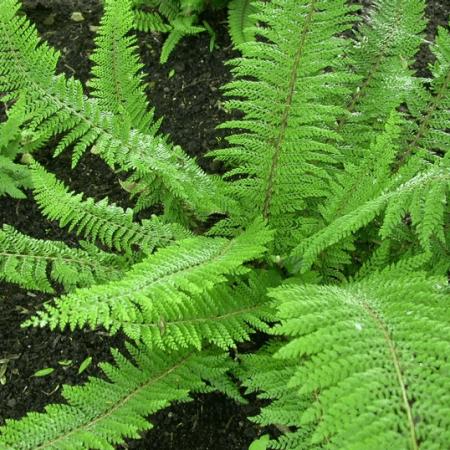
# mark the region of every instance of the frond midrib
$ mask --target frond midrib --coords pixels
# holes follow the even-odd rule
[[[361,304],[364,309],[371,318],[382,333],[388,349],[401,393],[403,404],[403,408],[406,413],[410,440],[413,450],[418,450],[419,447],[412,410],[412,406],[409,400],[406,385],[401,367],[399,356],[394,342],[386,325],[369,303],[362,299]]]
[[[289,116],[293,100],[298,75],[298,71],[304,50],[306,39],[312,23],[312,19],[315,12],[316,0],[312,0],[308,12],[302,32],[298,48],[294,60],[289,81],[287,97],[286,96],[285,105],[281,119],[278,136],[274,144],[274,153],[272,156],[272,162],[268,178],[263,205],[263,217],[267,220],[270,215],[270,209],[273,195],[274,181],[282,148],[285,138],[286,131],[288,126]]]

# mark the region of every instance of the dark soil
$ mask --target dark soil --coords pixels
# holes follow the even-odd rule
[[[123,350],[123,337],[119,335],[112,338],[100,331],[51,332],[47,329],[21,329],[20,324],[37,310],[51,296],[30,292],[0,281],[0,382],[2,378],[1,370],[8,360],[0,389],[0,426],[8,418],[20,418],[28,411],[42,411],[47,403],[61,401],[61,384],[81,384],[91,375],[100,376],[99,362],[111,360],[109,350],[112,346]],[[226,116],[221,106],[219,87],[231,78],[223,63],[236,55],[231,48],[226,29],[224,14],[205,17],[217,32],[217,48],[209,52],[209,36],[205,33],[184,40],[179,44],[166,65],[160,67],[158,60],[163,37],[149,34],[139,36],[141,53],[148,74],[149,96],[158,116],[165,116],[161,129],[197,159],[207,171],[221,172],[221,167],[204,158],[205,151],[219,146],[225,132],[214,129]],[[257,406],[240,406],[221,395],[198,396],[192,403],[173,406],[151,417],[155,428],[138,441],[129,441],[122,448],[200,450],[244,450],[262,431],[246,418],[257,413]],[[94,33],[90,27],[98,25],[102,9],[97,0],[24,0],[24,10],[36,25],[43,38],[62,52],[58,69],[87,83],[90,65],[88,57],[93,48]],[[49,150],[44,150],[38,157],[45,165],[73,188],[98,199],[106,196],[123,207],[130,204],[128,197],[120,187],[116,177],[101,160],[90,154],[86,155],[75,170],[71,172],[69,153],[53,160]],[[70,245],[76,242],[75,237],[42,217],[32,199],[18,201],[1,198],[0,203],[0,224],[7,223],[34,237],[63,240]],[[428,30],[428,37],[432,38],[437,25],[446,26],[450,9],[449,0],[429,0],[427,14],[431,20]],[[423,49],[419,56],[418,68],[425,74],[429,53]],[[81,374],[77,373],[79,365],[89,356],[93,358],[92,364]],[[56,370],[46,377],[32,377],[36,371],[48,367]],[[80,22],[71,21],[70,16],[75,10],[81,12],[85,19]]]

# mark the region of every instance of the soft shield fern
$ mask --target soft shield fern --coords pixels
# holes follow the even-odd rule
[[[285,336],[290,342],[271,349],[273,357],[280,363],[274,373],[283,374],[286,384],[275,390],[275,381],[270,378],[274,370],[270,366],[266,369],[248,359],[249,379],[246,383],[251,389],[260,388],[262,378],[270,386],[269,395],[278,400],[258,419],[264,423],[282,423],[293,428],[291,433],[270,448],[314,448],[347,449],[388,448],[396,449],[445,448],[450,440],[449,402],[450,376],[450,318],[449,311],[450,293],[446,280],[388,271],[345,286],[290,285],[273,290],[269,295],[274,298],[280,323],[271,331],[276,335]],[[277,412],[283,402],[284,417]],[[296,408],[289,406],[294,401]]]
[[[252,420],[261,426],[276,425],[279,431],[266,445],[275,449],[397,450],[442,449],[450,447],[450,292],[448,282],[450,263],[449,191],[450,185],[450,33],[442,26],[430,48],[433,58],[429,78],[418,77],[414,70],[415,56],[423,41],[425,0],[377,0],[364,19],[357,16],[357,8],[342,0],[230,1],[230,26],[247,23],[239,46],[242,56],[230,62],[234,79],[224,87],[227,108],[241,112],[220,126],[231,130],[226,147],[210,152],[229,167],[223,178],[206,174],[167,136],[161,135],[145,96],[142,69],[132,28],[152,15],[135,9],[145,4],[159,11],[148,28],[172,24],[163,59],[177,39],[175,20],[192,27],[204,1],[107,0],[92,55],[91,97],[86,97],[82,83],[54,73],[59,54],[40,41],[34,28],[20,13],[17,0],[0,0],[0,87],[9,112],[8,122],[1,125],[0,151],[5,148],[23,152],[36,151],[23,160],[34,199],[43,215],[78,235],[76,246],[33,238],[6,224],[0,231],[0,279],[35,291],[60,292],[22,325],[73,330],[83,328],[125,336],[130,356],[113,351],[115,364],[102,364],[106,379],[92,378],[84,386],[63,388],[66,404],[48,406],[44,414],[30,413],[20,421],[8,420],[0,430],[0,449],[111,449],[151,427],[147,416],[175,402],[190,400],[190,393],[220,391],[241,402],[240,386],[262,398],[264,406]],[[72,191],[40,162],[39,148],[56,141],[54,155],[71,148],[75,165],[87,149],[107,161],[134,202],[126,210],[104,198],[92,198]],[[259,350],[245,352],[239,343],[250,340],[256,330],[267,339]],[[0,187],[9,189],[9,178]]]

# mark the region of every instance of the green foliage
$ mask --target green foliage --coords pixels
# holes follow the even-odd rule
[[[277,400],[256,419],[260,423],[280,423],[292,429],[278,444],[274,443],[270,448],[319,448],[323,445],[331,449],[402,448],[445,448],[450,438],[450,424],[448,412],[450,331],[449,300],[449,289],[445,278],[426,278],[423,274],[407,275],[393,271],[383,273],[360,282],[341,286],[292,285],[274,289],[269,295],[274,298],[280,324],[273,329],[273,334],[289,338],[289,342],[264,351],[255,361],[251,357],[246,360],[248,381],[245,382],[250,391],[269,388],[267,394]],[[275,375],[284,377],[276,380]]]
[[[233,225],[245,223],[255,215],[262,214],[276,231],[275,251],[284,253],[297,244],[304,215],[317,200],[327,195],[333,166],[340,162],[336,144],[340,137],[334,129],[337,119],[345,113],[344,108],[335,104],[335,95],[350,92],[347,86],[355,77],[341,69],[340,55],[345,51],[346,40],[334,36],[350,28],[353,21],[350,8],[342,1],[324,2],[323,7],[315,9],[314,2],[293,2],[275,1],[268,3],[256,3],[258,10],[257,19],[267,25],[257,31],[264,40],[244,43],[240,47],[244,56],[232,61],[235,80],[226,86],[226,95],[234,98],[225,103],[227,107],[244,111],[244,118],[227,122],[222,126],[238,131],[227,139],[231,147],[210,153],[232,167],[226,175],[233,180],[227,189],[241,207],[233,212],[227,220]]]
[[[18,101],[9,112],[8,116],[8,120],[0,125],[0,197],[7,195],[17,199],[25,198],[26,196],[20,188],[27,188],[31,187],[29,173],[26,167],[14,161],[21,150],[21,138],[20,127],[23,123],[25,114],[23,101]]]
[[[159,133],[145,94],[141,64],[132,27],[169,32],[161,57],[165,61],[174,45],[185,33],[201,31],[197,21],[207,2],[199,0],[107,0],[92,56],[91,99],[78,81],[54,74],[59,54],[38,39],[35,29],[19,11],[18,0],[0,0],[0,90],[8,107],[8,120],[0,125],[0,192],[21,196],[20,186],[30,187],[44,216],[82,237],[78,247],[28,237],[6,224],[0,232],[0,280],[51,293],[59,283],[66,292],[45,304],[24,326],[104,329],[111,334],[121,331],[136,346],[127,345],[131,358],[114,351],[115,365],[102,364],[107,380],[92,378],[82,387],[64,387],[65,405],[50,405],[43,414],[34,413],[0,427],[0,449],[110,449],[151,426],[145,417],[175,401],[188,401],[190,393],[219,390],[242,402],[235,379],[266,402],[254,421],[262,425],[278,425],[282,436],[258,440],[251,446],[280,449],[441,449],[449,447],[450,329],[448,274],[450,270],[449,190],[450,186],[450,32],[441,26],[430,48],[434,59],[428,80],[415,75],[413,67],[419,46],[424,45],[424,0],[378,0],[363,20],[345,0],[216,1],[207,4],[217,8],[228,4],[230,28],[242,56],[231,62],[234,79],[224,87],[227,108],[239,110],[238,118],[220,125],[231,130],[227,147],[211,152],[230,169],[222,178],[205,174],[189,156]],[[18,154],[34,151],[57,140],[55,155],[71,148],[74,166],[86,150],[104,159],[121,178],[120,183],[136,203],[127,209],[73,192],[28,154],[26,167],[13,162]],[[251,339],[254,331],[266,333],[267,343],[257,352],[242,354],[238,343]],[[9,170],[17,165],[27,175],[23,182]]]
[[[95,64],[92,70],[92,77],[89,83],[93,96],[99,99],[99,106],[103,109],[111,112],[119,116],[123,116],[123,120],[132,123],[134,127],[145,133],[155,135],[156,128],[148,130],[153,122],[153,112],[149,113],[147,109],[147,102],[142,81],[142,64],[139,60],[135,35],[128,35],[133,25],[133,15],[130,1],[110,2],[106,3],[103,17],[95,40],[96,48],[90,59]]]
[[[87,243],[81,243],[82,248],[70,248],[62,242],[41,240],[29,237],[19,232],[10,226],[4,225],[0,232],[0,279],[15,283],[25,288],[39,290],[45,292],[54,292],[51,281],[62,284],[67,291],[79,286],[88,286],[98,283],[118,279],[123,273],[126,267],[126,261],[122,258],[115,255],[106,253]]]
[[[159,251],[133,266],[121,280],[83,290],[78,290],[57,300],[54,305],[46,305],[44,310],[39,312],[31,324],[42,326],[49,324],[51,328],[69,326],[72,330],[87,324],[93,328],[101,324],[114,333],[122,327],[127,335],[136,340],[141,339],[152,347],[155,340],[157,346],[178,348],[190,345],[201,346],[201,338],[218,343],[232,344],[232,337],[246,336],[246,329],[232,320],[209,321],[206,330],[200,319],[205,315],[218,318],[218,312],[223,315],[232,314],[238,317],[241,312],[241,321],[250,320],[245,314],[249,307],[256,307],[261,299],[230,302],[231,292],[213,290],[215,286],[227,281],[227,275],[240,275],[250,270],[241,266],[244,262],[262,256],[272,235],[259,224],[255,223],[247,231],[231,241],[224,238],[214,238],[196,237],[180,241],[169,247]],[[242,298],[245,287],[237,285],[233,290]],[[189,327],[189,321],[194,319],[193,323]],[[254,322],[259,315],[256,311]]]
[[[251,16],[256,10],[251,0],[218,0],[214,1],[200,0],[134,0],[134,25],[137,30],[148,32],[158,32],[169,33],[163,44],[159,63],[165,64],[173,50],[179,41],[185,37],[207,31],[211,31],[207,25],[198,24],[200,14],[207,8],[217,9],[222,8],[228,4],[228,15],[230,36],[235,46],[254,38],[251,28],[255,23]]]
[[[69,225],[69,231],[74,229],[92,242],[99,241],[110,248],[130,252],[133,247],[139,248],[146,253],[150,253],[158,246],[166,246],[176,238],[187,237],[189,233],[176,225],[166,225],[156,216],[149,220],[143,220],[141,225],[133,221],[133,211],[129,209],[125,210],[115,205],[109,205],[106,198],[96,202],[91,198],[83,199],[83,195],[69,192],[63,183],[37,163],[32,163],[32,176],[35,199],[45,216],[51,220],[58,220],[61,227]]]
[[[116,364],[101,364],[108,380],[93,378],[82,387],[64,386],[63,395],[68,404],[48,405],[44,414],[30,413],[21,421],[8,420],[0,442],[0,449],[17,449],[81,450],[89,448],[113,450],[115,444],[123,443],[125,437],[139,438],[139,432],[151,428],[151,424],[146,420],[147,416],[165,407],[172,401],[188,401],[190,392],[208,392],[218,389],[227,391],[225,374],[230,366],[230,361],[226,354],[215,351],[206,351],[201,355],[194,352],[180,352],[169,354],[150,351],[144,347],[127,347],[135,363],[133,364],[117,351],[112,351]]]

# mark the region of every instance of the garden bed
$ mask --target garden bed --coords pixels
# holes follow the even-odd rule
[[[61,384],[80,384],[90,376],[102,374],[97,363],[111,360],[109,349],[115,347],[123,350],[123,338],[120,334],[112,338],[100,331],[52,332],[47,329],[20,328],[20,324],[34,313],[50,296],[27,291],[0,281],[0,361],[0,421],[0,426],[8,418],[20,418],[28,411],[42,411],[46,404],[61,401]],[[220,87],[231,77],[223,62],[236,55],[231,46],[226,29],[226,16],[205,17],[217,33],[217,48],[209,52],[210,36],[205,33],[183,40],[171,55],[168,63],[162,66],[157,62],[162,43],[162,37],[154,34],[141,34],[139,41],[149,87],[149,96],[158,116],[164,116],[161,129],[190,154],[197,157],[203,168],[210,172],[220,172],[222,167],[202,157],[206,150],[220,147],[224,131],[214,129],[226,116],[221,106]],[[156,426],[139,441],[130,441],[123,448],[153,449],[245,449],[263,431],[246,419],[258,411],[257,404],[241,406],[221,395],[197,396],[194,402],[173,406],[155,415],[151,421]],[[101,16],[101,5],[95,0],[24,0],[26,14],[35,22],[42,37],[61,51],[59,70],[86,83],[89,75],[89,54],[93,47],[94,32]],[[68,152],[56,159],[52,158],[49,148],[35,156],[75,191],[81,191],[97,199],[107,196],[112,201],[126,208],[129,197],[120,186],[116,177],[100,159],[92,155],[86,155],[74,171],[70,170],[70,156]],[[56,224],[44,220],[30,197],[25,200],[0,199],[0,224],[6,223],[33,237],[62,240],[70,245],[76,239]],[[429,34],[433,35],[437,24],[445,26],[450,10],[450,3],[446,0],[430,1],[426,14],[430,17]],[[425,75],[429,54],[421,52],[418,64],[420,73]],[[33,377],[38,370],[49,367],[56,369],[45,377]],[[93,362],[79,375],[80,364],[91,356]],[[71,20],[72,12],[81,12],[84,19],[78,22]],[[2,375],[1,367],[7,368]]]

